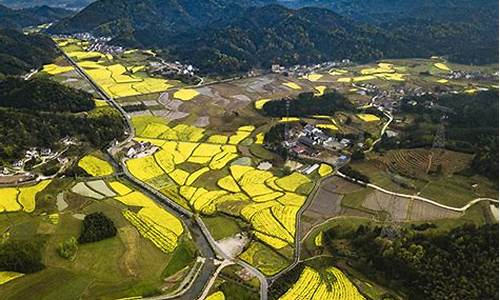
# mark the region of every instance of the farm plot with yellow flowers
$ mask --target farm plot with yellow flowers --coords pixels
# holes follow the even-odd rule
[[[50,184],[51,180],[45,180],[33,185],[27,186],[0,188],[0,212],[10,212],[23,211],[29,213],[34,212],[36,204],[35,200],[38,193],[42,191]]]
[[[118,98],[136,96],[144,94],[162,92],[176,85],[179,82],[152,77],[145,71],[146,67],[144,64],[134,65],[125,65],[119,62],[110,54],[106,54],[94,51],[86,51],[85,42],[74,39],[55,39],[59,46],[67,55],[77,62],[94,81],[110,96],[114,98]],[[70,69],[47,65],[44,71],[50,74],[57,74]],[[193,96],[188,93],[187,97]]]
[[[106,161],[95,156],[91,155],[86,155],[88,156],[84,156],[78,163],[78,166],[81,168],[90,175],[93,176],[105,176],[113,174],[113,167]]]
[[[156,118],[146,118],[133,118],[132,122],[136,125],[137,134],[142,141],[150,141],[159,149],[152,155],[126,160],[126,166],[132,175],[161,192],[174,191],[182,200],[179,204],[184,205],[194,211],[207,215],[214,215],[224,207],[225,211],[251,224],[256,237],[273,248],[278,249],[294,245],[295,237],[296,217],[307,196],[299,192],[301,185],[310,184],[311,178],[296,172],[286,176],[278,177],[269,171],[260,170],[250,166],[244,166],[231,163],[240,157],[237,146],[244,140],[250,137],[255,129],[252,125],[239,127],[233,134],[227,135],[216,134],[208,137],[202,129],[184,124],[184,130],[180,135],[176,128],[181,125],[172,126]],[[213,183],[207,185],[207,180]]]
[[[325,269],[320,272],[310,267],[306,266],[302,272],[297,282],[284,294],[278,299],[283,300],[307,299],[318,300],[329,299],[334,300],[360,300],[365,299],[359,292],[352,282],[339,269],[332,267]]]
[[[112,182],[108,184],[118,195],[114,199],[129,207],[122,211],[123,216],[135,227],[142,236],[149,240],[162,251],[166,253],[171,253],[177,246],[179,237],[183,234],[184,229],[181,221],[175,216],[159,206],[147,196],[137,191],[133,191],[126,186],[119,182]]]

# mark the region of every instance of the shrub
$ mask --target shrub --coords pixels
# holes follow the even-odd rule
[[[61,242],[58,246],[57,249],[58,254],[62,257],[68,259],[74,257],[78,249],[77,241],[75,237],[71,237],[69,240]]]

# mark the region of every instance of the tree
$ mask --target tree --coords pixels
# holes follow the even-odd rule
[[[113,221],[100,212],[96,212],[88,215],[84,217],[81,233],[77,241],[81,244],[95,242],[116,236],[117,230],[114,225]]]

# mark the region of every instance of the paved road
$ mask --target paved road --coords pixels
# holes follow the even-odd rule
[[[490,198],[482,198],[484,197],[473,199],[469,203],[462,207],[454,207],[442,204],[430,199],[416,195],[404,194],[390,191],[376,185],[370,183],[366,183],[362,181],[352,178],[338,171],[337,170],[337,175],[348,180],[362,185],[368,187],[372,188],[387,194],[396,196],[404,198],[414,199],[426,202],[433,205],[446,209],[458,212],[463,212],[475,204],[482,201],[488,201],[496,203],[499,203],[499,200]]]
[[[217,245],[208,229],[199,217],[149,186],[138,180],[132,175],[128,171],[123,162],[117,162],[113,155],[119,149],[134,138],[135,132],[128,115],[116,101],[104,91],[99,86],[72,58],[68,56],[61,50],[64,56],[81,76],[86,79],[102,98],[110,102],[122,115],[128,127],[127,138],[123,141],[113,146],[108,149],[108,154],[117,172],[137,189],[144,193],[160,204],[164,208],[183,220],[186,225],[190,230],[194,241],[195,241],[202,256],[208,258],[198,277],[186,293],[175,299],[188,299],[190,300],[198,298],[203,292],[204,287],[206,286],[216,270],[214,260],[216,256],[228,259],[241,266],[257,277],[261,283],[261,288],[260,292],[262,300],[267,300],[267,294],[268,286],[266,278],[260,271],[242,261],[228,257]],[[160,299],[156,296],[155,299]]]

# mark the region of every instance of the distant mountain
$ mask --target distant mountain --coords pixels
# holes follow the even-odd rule
[[[30,69],[37,68],[44,64],[48,63],[54,59],[57,55],[55,47],[52,41],[48,37],[36,34],[26,35],[18,31],[10,29],[0,29],[0,78],[4,75],[21,75],[30,71]]]
[[[148,28],[160,28],[164,31],[175,32],[188,29],[194,26],[201,26],[216,20],[229,17],[239,10],[241,6],[253,6],[263,5],[276,2],[273,0],[245,0],[241,1],[235,0],[155,0],[100,0],[91,4],[72,18],[62,21],[51,29],[54,32],[79,32],[94,31],[109,35],[117,35]]]
[[[64,9],[58,8],[53,8],[46,6],[35,7],[24,9],[11,9],[5,6],[0,5],[0,28],[16,28],[20,29],[24,27],[29,26],[37,25],[45,23],[55,22],[67,17],[70,17],[75,12]]]
[[[257,8],[249,8],[230,19],[212,23],[204,29],[187,34],[181,33],[168,40],[156,40],[155,46],[166,49],[166,54],[178,59],[190,62],[208,72],[218,72],[245,71],[255,66],[268,68],[273,63],[285,64],[310,63],[347,58],[359,61],[365,61],[388,57],[400,56],[403,52],[410,56],[415,53],[404,38],[398,37],[378,28],[357,23],[325,9],[311,8],[292,10],[276,5]],[[141,44],[150,45],[153,41],[153,37],[148,37],[147,32],[141,31],[136,33],[136,38]]]
[[[7,6],[14,9],[20,9],[36,7],[45,6],[63,8],[71,10],[79,10],[85,7],[95,0],[0,0],[0,4]]]
[[[498,15],[498,1],[494,0],[417,0],[345,0],[278,0],[280,4],[296,9],[306,7],[317,7],[329,9],[339,14],[358,20],[381,23],[398,19],[411,18],[428,18],[427,13],[433,10],[434,17],[447,16],[446,10],[453,9],[462,9],[475,10],[485,8],[496,10]]]
[[[346,58],[361,62],[382,58],[427,57],[431,55],[447,55],[454,60],[467,63],[489,63],[498,61],[498,9],[476,5],[467,6],[465,0],[445,0],[444,3],[459,2],[465,5],[438,9],[438,0],[423,0],[427,5],[417,5],[408,0],[354,0],[350,7],[347,0],[334,1],[318,0],[313,2],[344,4],[344,17],[326,8],[304,8],[295,10],[275,4],[275,0],[248,0],[243,2],[234,0],[100,0],[93,3],[73,17],[61,21],[49,29],[55,33],[90,32],[112,36],[115,43],[135,47],[157,47],[168,58],[193,63],[207,73],[232,72],[242,72],[254,67],[267,67],[273,63],[287,64],[320,62],[327,60]],[[347,13],[349,7],[353,9],[359,7],[361,12],[368,13],[360,20]],[[419,11],[412,17],[394,17],[399,14],[403,16],[411,9]],[[367,21],[376,14],[378,19],[375,23]],[[478,0],[478,3],[491,3],[491,0]],[[383,17],[388,12],[392,17]]]

